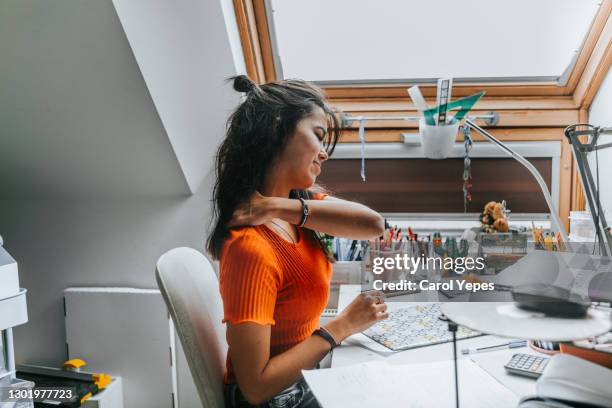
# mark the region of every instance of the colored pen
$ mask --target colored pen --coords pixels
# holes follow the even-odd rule
[[[462,352],[464,355],[496,350],[501,349],[508,348],[512,349],[513,348],[518,348],[523,347],[527,345],[527,340],[519,340],[501,344],[469,349],[463,349]]]

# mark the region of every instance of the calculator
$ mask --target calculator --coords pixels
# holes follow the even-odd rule
[[[533,355],[521,353],[518,353],[513,355],[511,359],[504,367],[508,373],[516,374],[533,378],[538,378],[542,374],[550,359],[546,357],[541,357]]]

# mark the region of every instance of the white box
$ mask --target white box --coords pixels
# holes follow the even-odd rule
[[[123,402],[122,381],[121,377],[113,377],[110,384],[103,390],[86,400],[81,406],[83,408],[123,408]]]
[[[19,292],[18,267],[17,263],[4,248],[0,245],[0,299],[2,299],[15,295]]]
[[[591,214],[587,211],[570,211],[569,221],[570,219],[570,240],[576,242],[594,242],[595,238],[595,228]]]
[[[181,404],[182,401],[199,401],[193,381],[183,356],[177,359],[177,339],[164,302],[158,290],[126,288],[100,288],[69,288],[64,291],[67,347],[69,358],[81,358],[88,363],[84,370],[90,372],[99,372],[121,377],[125,407],[133,408],[145,408],[191,407],[189,403]]]

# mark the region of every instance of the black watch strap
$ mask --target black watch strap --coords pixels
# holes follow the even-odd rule
[[[297,198],[299,199],[302,205],[302,215],[300,221],[301,222],[297,225],[302,228],[305,224],[309,215],[309,210],[308,206],[303,198],[299,197]]]

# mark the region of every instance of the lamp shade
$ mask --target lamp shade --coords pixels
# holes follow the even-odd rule
[[[563,318],[547,316],[539,312],[532,312],[518,308],[513,302],[451,302],[442,304],[441,310],[443,314],[455,323],[483,333],[505,337],[552,341],[569,341],[589,338],[608,332],[612,326],[610,312],[590,308],[584,318]]]

